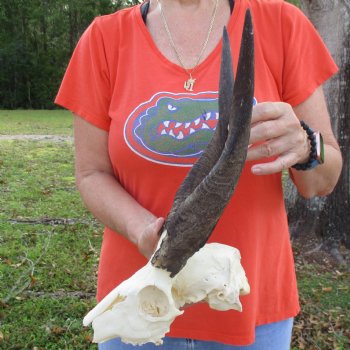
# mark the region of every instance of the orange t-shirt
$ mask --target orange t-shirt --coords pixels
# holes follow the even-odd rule
[[[109,132],[109,153],[116,177],[125,189],[141,204],[157,216],[166,216],[170,208],[176,191],[193,162],[198,158],[211,136],[217,120],[217,96],[221,47],[221,42],[196,69],[194,76],[197,80],[192,94],[182,88],[188,76],[180,66],[169,61],[157,48],[141,17],[140,7],[136,6],[97,18],[86,31],[79,42],[70,63],[55,102],[69,109],[94,125]],[[243,312],[231,311],[221,312],[212,310],[205,304],[190,306],[171,326],[170,336],[215,341],[243,346],[254,341],[254,326],[273,322],[295,316],[299,310],[296,279],[286,217],[280,173],[266,176],[254,176],[250,171],[253,162],[247,162],[233,197],[209,240],[238,247],[251,288],[250,295],[242,297]],[[297,8],[280,0],[237,0],[228,25],[235,67],[236,66],[245,11],[248,6],[252,9],[255,37],[255,101],[285,101],[294,106],[304,101],[318,86],[335,73],[337,69],[326,48],[311,24]],[[98,301],[123,280],[128,278],[147,262],[133,245],[119,234],[105,228],[98,277]]]

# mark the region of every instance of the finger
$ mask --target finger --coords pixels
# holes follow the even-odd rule
[[[161,229],[164,223],[165,218],[158,218],[153,222],[146,227],[140,238],[138,245],[139,249],[142,254],[148,258],[151,256],[156,248],[159,238],[159,232]]]
[[[160,233],[159,232],[164,224],[165,220],[163,217],[160,217],[159,219],[158,217],[154,224],[154,228],[156,233]]]
[[[288,104],[280,102],[261,102],[263,103],[259,103],[253,107],[252,117],[252,121],[251,122],[253,125],[260,122],[270,120],[274,120],[278,118],[289,110]]]
[[[157,219],[146,227],[145,232],[146,233],[150,236],[158,234],[162,227],[164,223],[164,218],[157,218]]]
[[[247,156],[247,161],[257,160],[263,158],[268,158],[277,155],[276,150],[276,148],[274,147],[272,142],[266,142],[257,146],[253,145],[248,151]]]
[[[293,153],[287,153],[289,154],[282,155],[275,160],[271,162],[258,164],[254,165],[251,170],[253,174],[258,175],[267,175],[276,173],[280,172],[289,168],[296,163],[298,158],[297,154]]]
[[[269,140],[293,132],[296,128],[300,129],[300,124],[298,119],[289,104],[277,102],[273,103],[267,101],[266,103],[262,103],[255,106],[253,112],[253,121],[251,129],[250,143]]]
[[[259,142],[273,139],[282,136],[288,132],[288,126],[284,120],[269,120],[271,121],[266,121],[256,124],[251,128],[250,137],[250,143],[253,144]]]
[[[147,235],[149,240],[149,246],[151,247],[152,253],[153,253],[156,248],[157,245],[160,237],[161,231],[162,228],[165,220],[164,218],[157,218],[156,220],[148,229]]]
[[[308,147],[308,141],[303,137],[299,135],[295,136],[291,134],[276,138],[253,146],[249,148],[247,156],[247,160],[255,160],[277,156],[288,153],[289,152],[298,154],[298,162],[305,158],[309,154]]]

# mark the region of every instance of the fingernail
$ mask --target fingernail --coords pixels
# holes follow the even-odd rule
[[[257,175],[262,174],[262,170],[261,168],[257,166],[253,166],[251,170],[253,174]]]

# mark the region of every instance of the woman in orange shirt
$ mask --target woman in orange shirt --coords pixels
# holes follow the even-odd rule
[[[238,56],[245,11],[249,7],[253,17],[255,37],[255,88],[250,143],[246,164],[233,197],[209,240],[234,246],[240,250],[244,267],[251,287],[251,294],[242,298],[243,312],[218,312],[200,304],[189,307],[184,315],[176,319],[163,345],[163,349],[289,349],[292,320],[299,310],[296,281],[282,190],[281,171],[287,169],[300,194],[307,198],[328,194],[333,190],[340,173],[342,162],[339,148],[332,132],[322,88],[322,83],[336,72],[337,68],[320,38],[310,23],[297,8],[280,0],[238,0],[234,1],[212,0],[151,0],[146,3],[97,18],[83,35],[76,48],[55,102],[69,109],[75,114],[76,173],[78,188],[88,208],[105,226],[99,269],[97,300],[101,300],[117,285],[143,266],[155,249],[159,231],[170,208],[177,188],[210,139],[216,122],[222,27],[227,26],[235,66]],[[309,127],[322,133],[324,144],[324,162],[310,154]],[[114,340],[100,345],[101,349],[128,349],[132,346]],[[145,344],[144,349],[153,349],[153,344]]]

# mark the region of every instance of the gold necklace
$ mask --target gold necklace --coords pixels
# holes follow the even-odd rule
[[[209,39],[210,35],[212,31],[216,15],[218,7],[218,0],[216,1],[209,27],[207,35],[200,52],[198,56],[195,64],[191,70],[187,69],[183,63],[182,57],[176,47],[172,36],[168,26],[167,22],[160,0],[157,0],[158,6],[160,7],[160,11],[163,23],[165,29],[170,43],[180,64],[189,76],[189,79],[186,80],[184,84],[184,89],[188,91],[193,91],[194,86],[196,79],[193,78],[192,74],[196,69],[207,46]]]

